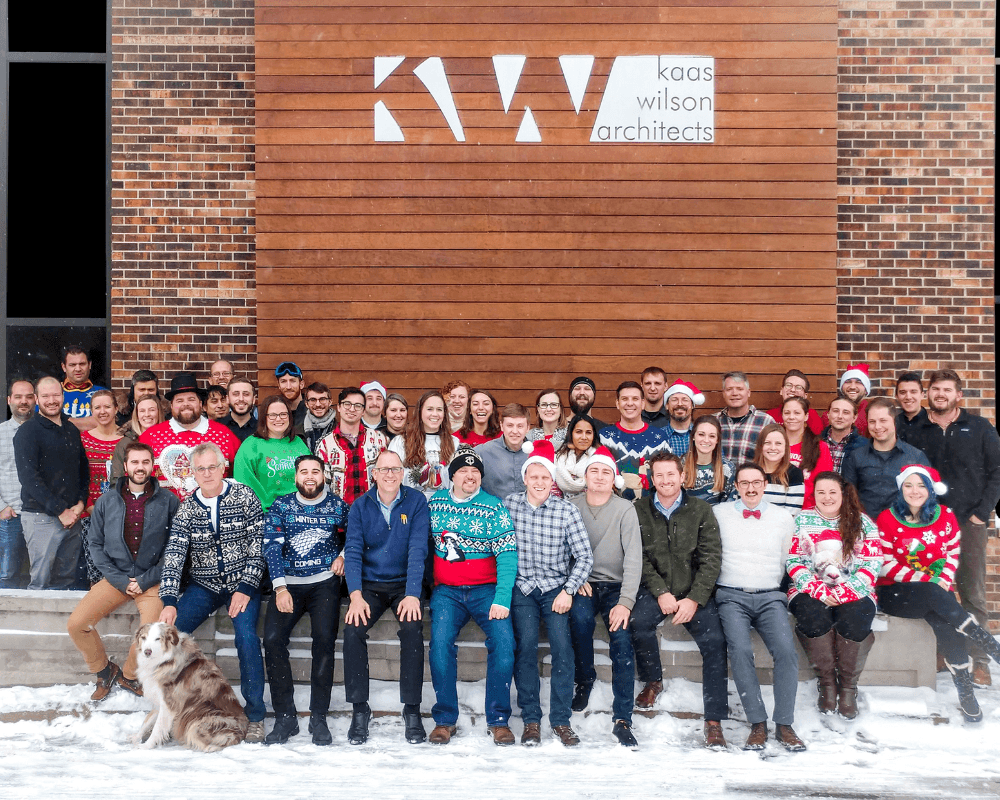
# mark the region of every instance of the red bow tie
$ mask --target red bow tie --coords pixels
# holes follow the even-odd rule
[[[761,518],[761,514],[760,510],[753,510],[743,509],[743,514],[744,520],[748,518],[753,517],[759,520]]]

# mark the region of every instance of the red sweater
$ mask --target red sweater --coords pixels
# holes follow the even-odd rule
[[[173,492],[182,501],[191,495],[197,487],[190,458],[191,451],[202,442],[213,442],[219,446],[226,460],[226,476],[231,476],[233,464],[240,442],[228,428],[203,416],[194,429],[188,430],[181,427],[172,419],[151,427],[140,435],[139,441],[148,443],[154,450],[154,474],[163,486]]]
[[[939,506],[936,515],[929,524],[911,523],[899,519],[891,507],[880,514],[877,521],[885,561],[877,585],[889,585],[895,582],[935,582],[947,590],[951,589],[959,560],[961,531],[954,513],[946,506]]]
[[[825,471],[834,471],[834,462],[828,446],[824,441],[819,443],[820,453],[815,468],[808,471],[803,469],[804,483],[804,496],[803,509],[809,509],[815,507],[814,488],[816,474]],[[802,468],[801,443],[790,446],[790,460],[793,465]]]

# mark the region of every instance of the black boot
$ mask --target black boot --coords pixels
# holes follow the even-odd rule
[[[332,745],[333,739],[327,723],[326,714],[319,712],[312,712],[308,726],[308,731],[312,736],[312,740],[314,744],[322,746]]]
[[[971,614],[966,621],[957,629],[959,633],[963,634],[990,656],[996,663],[1000,663],[1000,642],[985,629],[978,625]]]
[[[946,662],[946,667],[952,675],[958,695],[960,709],[966,721],[972,723],[982,722],[983,715],[975,695],[973,680],[973,668],[972,661],[970,657],[965,664],[956,666]]]
[[[405,737],[407,741],[412,744],[416,744],[423,743],[426,739],[426,732],[423,725],[418,704],[407,704],[403,706],[402,717],[405,728]]]
[[[276,716],[274,727],[271,732],[265,737],[264,743],[268,745],[273,744],[283,744],[287,742],[290,737],[299,734],[299,728],[296,714],[280,714]]]
[[[371,710],[367,702],[363,703],[355,703],[353,706],[353,711],[351,723],[348,732],[348,739],[351,745],[360,745],[365,743],[368,738],[368,730],[371,717]]]
[[[576,684],[574,696],[571,705],[572,712],[581,712],[585,711],[589,703],[589,699],[593,686],[593,681]]]

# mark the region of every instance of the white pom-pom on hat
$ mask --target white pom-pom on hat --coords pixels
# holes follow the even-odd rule
[[[846,381],[853,379],[859,380],[864,386],[867,394],[871,392],[871,381],[869,375],[869,365],[865,363],[860,363],[855,365],[851,365],[842,375],[839,383],[839,388],[842,389]]]
[[[522,444],[522,451],[529,454],[528,458],[521,467],[522,480],[526,473],[527,468],[532,464],[539,464],[545,467],[553,478],[555,478],[555,454],[553,445],[550,440],[541,439],[532,442],[526,441]]]
[[[694,384],[687,381],[677,380],[668,388],[664,394],[664,402],[672,395],[679,393],[683,394],[689,397],[695,406],[700,406],[704,404],[705,400],[704,394],[700,392]]]
[[[915,474],[920,474],[926,477],[931,483],[935,494],[939,496],[945,494],[948,488],[946,484],[942,482],[938,471],[933,468],[918,464],[904,465],[904,467],[896,478],[897,486],[901,489],[903,484],[908,477]]]
[[[623,489],[625,485],[624,479],[620,474],[617,464],[610,450],[605,445],[599,445],[594,452],[585,462],[583,468],[584,476],[591,465],[602,464],[611,468],[615,474],[615,479],[614,484],[616,488]]]

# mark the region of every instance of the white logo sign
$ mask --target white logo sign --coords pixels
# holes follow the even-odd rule
[[[714,143],[714,58],[699,56],[647,56],[616,56],[612,66],[590,138],[592,143]],[[465,134],[441,57],[431,57],[422,61],[412,70],[430,94],[458,142],[465,142]],[[573,110],[579,116],[591,76],[595,57],[590,55],[565,55],[558,58]],[[492,60],[504,113],[510,113],[527,57],[521,55],[494,55]],[[376,142],[404,142],[406,137],[385,102],[380,100],[374,105],[374,138]],[[545,139],[529,106],[524,106],[515,142],[540,142]],[[377,56],[374,60],[374,83],[375,89],[405,61],[406,56]]]

